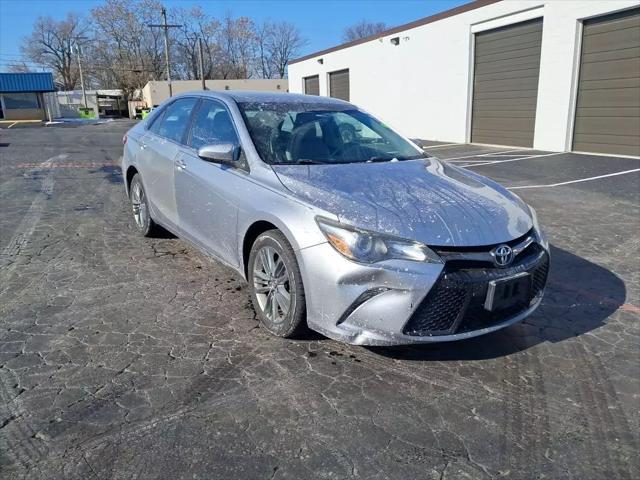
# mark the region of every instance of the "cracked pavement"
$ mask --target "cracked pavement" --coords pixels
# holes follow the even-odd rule
[[[172,237],[144,239],[135,232],[117,165],[122,151],[121,138],[132,122],[122,120],[99,125],[1,130],[0,135],[0,474],[3,479],[178,478],[319,479],[447,479],[468,478],[631,479],[640,477],[638,460],[640,387],[639,334],[639,184],[637,175],[557,188],[517,191],[536,208],[553,246],[550,282],[542,308],[525,322],[493,334],[461,342],[410,347],[368,348],[343,345],[315,334],[297,342],[273,337],[258,327],[245,284],[227,268],[210,260],[186,243]],[[510,185],[532,184],[553,176],[586,177],[584,171],[612,165],[606,157],[570,155],[471,168]],[[441,152],[444,158],[462,156],[478,147],[462,146]],[[615,165],[638,160],[612,159]]]

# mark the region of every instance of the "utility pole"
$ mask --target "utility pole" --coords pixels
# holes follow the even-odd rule
[[[81,41],[85,41],[89,39],[84,36],[77,36],[73,37],[75,49],[76,49],[80,80],[83,94],[84,109],[88,108],[87,99],[83,75],[81,57]]]
[[[75,47],[77,55],[79,71],[81,85],[83,96],[84,109],[88,108],[87,99],[83,75],[81,59],[81,49],[80,45],[76,43]]]
[[[202,89],[206,91],[206,86],[204,74],[204,69],[203,64],[204,66],[203,58],[202,41],[201,37],[198,37],[198,45],[199,67],[199,71],[201,79],[202,85]]]
[[[166,73],[169,90],[169,97],[172,97],[172,87],[170,69],[169,37],[168,34],[169,28],[178,28],[183,25],[171,25],[167,23],[166,7],[165,9],[164,5],[161,9],[161,14],[163,18],[163,24],[151,24],[147,26],[154,28],[162,28],[164,31],[165,57],[166,65]]]

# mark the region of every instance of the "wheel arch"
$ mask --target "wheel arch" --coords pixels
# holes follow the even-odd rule
[[[252,221],[246,223],[247,227],[238,230],[244,233],[239,237],[238,247],[240,258],[241,273],[247,278],[247,273],[250,251],[253,244],[258,237],[260,235],[266,231],[274,229],[279,231],[285,238],[293,250],[297,261],[300,267],[300,260],[298,251],[301,247],[294,233],[282,219],[273,216],[265,212],[253,218]]]
[[[246,279],[248,279],[248,267],[250,251],[256,239],[263,233],[269,230],[277,230],[287,237],[287,234],[275,224],[266,220],[259,220],[252,223],[245,232],[243,236],[241,253],[242,257],[242,271]],[[287,239],[291,245],[291,243],[288,238]]]
[[[127,194],[129,194],[130,185],[133,178],[135,174],[139,174],[139,173],[136,167],[132,165],[130,165],[127,169],[125,176],[125,183]]]

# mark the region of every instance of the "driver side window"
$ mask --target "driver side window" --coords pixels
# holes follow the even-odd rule
[[[196,150],[206,145],[218,143],[231,143],[235,145],[240,144],[230,115],[224,105],[214,100],[204,100],[196,114],[193,124],[189,141],[189,145]]]
[[[149,130],[158,135],[174,141],[178,143],[182,143],[184,135],[186,131],[192,111],[198,98],[190,97],[177,100],[165,108],[165,111],[160,118],[154,120]]]

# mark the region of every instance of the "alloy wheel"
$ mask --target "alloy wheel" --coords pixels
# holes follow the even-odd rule
[[[136,182],[133,186],[131,194],[131,201],[134,218],[139,228],[144,229],[147,223],[148,217],[148,210],[144,191],[140,182]]]
[[[257,253],[253,271],[253,282],[256,296],[259,305],[263,313],[274,323],[279,324],[285,319],[291,307],[291,285],[287,268],[281,255],[272,247],[268,246],[263,246]]]

